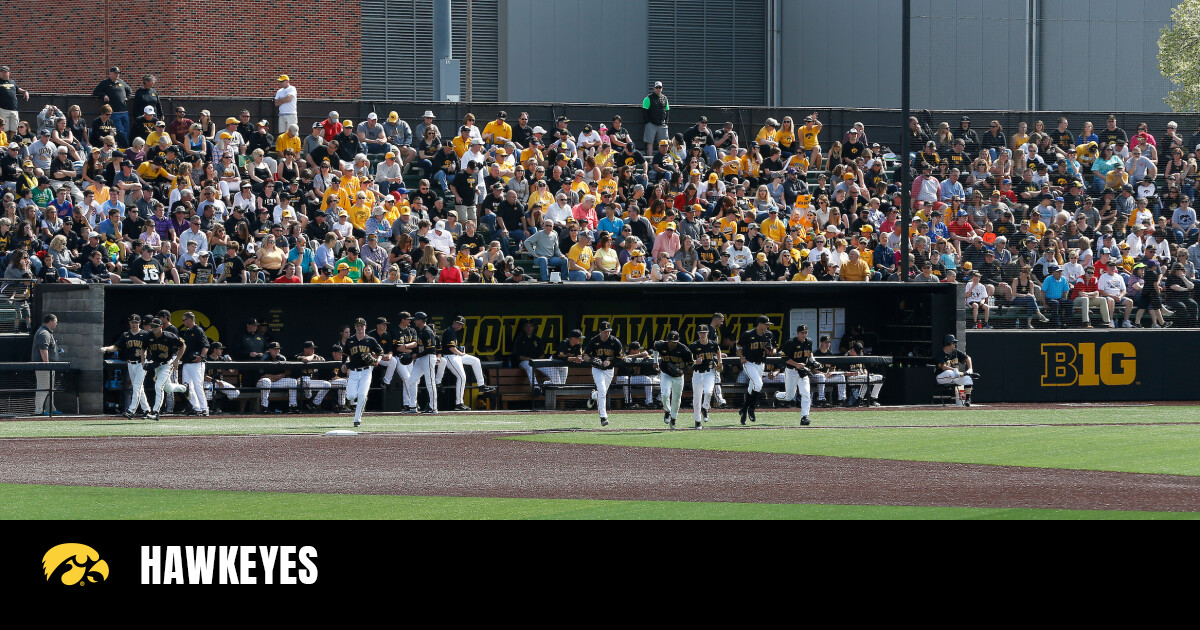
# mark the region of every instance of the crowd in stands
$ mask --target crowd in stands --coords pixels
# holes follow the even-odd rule
[[[659,83],[643,103],[648,119],[576,126],[565,116],[538,122],[523,112],[445,122],[430,110],[413,126],[391,111],[351,122],[335,111],[302,129],[296,115],[297,90],[283,74],[275,97],[278,119],[253,121],[249,112],[164,111],[152,75],[135,92],[114,67],[93,93],[101,114],[90,121],[74,103],[64,112],[52,106],[0,129],[3,212],[0,218],[0,265],[6,278],[93,282],[174,283],[363,283],[607,281],[633,282],[912,281],[965,282],[974,324],[986,327],[996,306],[1018,309],[1018,325],[1084,323],[1094,307],[1109,326],[1139,326],[1145,311],[1151,325],[1197,324],[1197,305],[1191,298],[1199,229],[1193,208],[1200,130],[1185,140],[1174,121],[1157,137],[1142,123],[1127,133],[1112,116],[1096,129],[1090,121],[1022,122],[1007,133],[996,120],[977,132],[969,118],[932,127],[910,119],[911,154],[903,157],[874,141],[861,122],[843,130],[826,130],[817,113],[766,121],[752,139],[739,137],[731,122],[669,121],[669,105]],[[7,119],[23,90],[0,69],[0,119]],[[910,168],[913,226],[902,233],[900,175]],[[901,278],[902,241],[910,244],[909,278]]]

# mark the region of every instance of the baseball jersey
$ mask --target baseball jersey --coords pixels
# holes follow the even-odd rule
[[[720,363],[719,357],[720,349],[719,345],[710,339],[707,343],[696,342],[691,345],[690,349],[693,355],[694,359],[700,359],[701,363],[693,368],[695,372],[708,372],[715,369],[719,369]]]
[[[790,360],[798,364],[803,365],[813,358],[812,342],[809,338],[802,341],[794,337],[787,341],[781,346],[780,351],[785,360]],[[796,369],[794,366],[788,365],[787,369]]]
[[[583,345],[581,344],[572,345],[569,338],[561,341],[553,358],[565,361],[568,357],[577,357],[582,355],[583,351]]]
[[[373,354],[379,354],[383,352],[383,348],[375,338],[370,336],[364,336],[361,340],[356,336],[352,336],[344,345],[343,350],[348,362],[349,369],[360,369],[369,367],[368,358]]]
[[[118,359],[129,362],[136,362],[141,359],[150,333],[140,330],[136,333],[128,331],[123,332],[114,345],[118,346]]]
[[[441,336],[441,349],[443,355],[454,354],[449,351],[453,348],[461,349],[458,343],[458,333],[452,325],[444,331]]]
[[[397,348],[419,341],[418,340],[416,329],[410,326],[395,331],[395,344]],[[413,352],[417,351],[414,347]],[[411,353],[401,353],[404,354],[413,354]]]
[[[192,328],[181,331],[178,336],[184,344],[186,348],[183,361],[188,363],[193,362],[196,357],[203,358],[210,344],[206,333],[198,326],[193,326]]]
[[[958,370],[964,368],[967,360],[967,355],[959,350],[955,349],[950,352],[939,350],[935,358],[937,364],[940,370]]]
[[[417,331],[417,339],[418,345],[414,352],[417,357],[421,357],[429,355],[436,355],[437,351],[437,338],[432,329],[427,325]]]
[[[670,341],[656,341],[653,346],[654,350],[659,353],[659,365],[663,372],[672,376],[681,376],[693,362],[694,358],[691,348],[682,342],[677,342],[674,349],[670,348]]]
[[[386,329],[382,334],[376,329],[367,333],[367,336],[374,338],[379,344],[382,349],[383,347],[383,352],[393,352],[398,340],[396,335],[391,329]]]
[[[151,332],[147,333],[148,337],[145,351],[148,362],[154,365],[158,365],[170,362],[180,348],[183,347],[183,342],[173,333],[165,332],[157,336]]]
[[[310,357],[305,357],[302,352],[293,359],[299,363],[305,360],[317,362],[325,361],[325,359],[319,355],[315,354]],[[298,371],[300,376],[316,377],[318,375],[319,369],[314,367],[307,367]]]
[[[763,363],[769,347],[772,343],[772,334],[769,330],[761,334],[758,333],[756,329],[751,329],[742,335],[738,342],[738,346],[742,351],[742,355],[748,362],[757,363]]]
[[[610,334],[608,340],[603,340],[599,334],[598,334],[585,345],[583,352],[590,357],[610,361],[609,366],[601,369],[613,369],[615,360],[623,356],[624,346],[616,337]]]
[[[543,355],[543,343],[536,335],[528,336],[521,332],[513,341],[513,352],[514,358],[526,357],[532,359],[540,359]]]
[[[262,376],[283,376],[286,369],[282,364],[287,358],[281,354],[277,354],[273,357],[269,351],[261,357],[260,361],[267,364],[261,371]]]

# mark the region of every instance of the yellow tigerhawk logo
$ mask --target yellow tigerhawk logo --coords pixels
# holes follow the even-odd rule
[[[64,543],[56,546],[47,551],[43,558],[43,567],[47,582],[57,573],[61,572],[61,580],[64,585],[85,585],[89,583],[97,583],[106,580],[109,575],[109,568],[107,564],[92,547],[78,543]]]

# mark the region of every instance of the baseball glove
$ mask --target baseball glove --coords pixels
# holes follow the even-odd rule
[[[682,371],[677,364],[669,362],[664,362],[659,365],[662,372],[672,377],[678,377],[682,376]]]
[[[605,369],[604,360],[600,358],[596,357],[590,359],[590,363],[594,368],[601,369]]]
[[[400,363],[403,365],[409,365],[413,363],[415,359],[413,353],[404,353],[399,355],[400,357]]]
[[[368,354],[364,359],[364,363],[369,367],[376,367],[379,363],[379,357],[372,354]]]

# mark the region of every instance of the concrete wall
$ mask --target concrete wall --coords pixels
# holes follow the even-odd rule
[[[55,335],[59,348],[65,351],[61,360],[70,361],[73,369],[79,370],[77,377],[79,396],[56,397],[56,405],[59,410],[73,414],[77,404],[80,412],[84,414],[103,414],[103,358],[98,349],[108,343],[103,337],[103,319],[105,296],[103,284],[73,285],[58,284],[54,285],[39,285],[35,291],[34,322],[40,322],[44,314],[56,314],[59,322]]]
[[[609,0],[599,3],[582,0],[507,0],[500,3],[500,76],[499,96],[501,101],[600,103],[640,102],[649,91],[646,56],[648,0]]]

